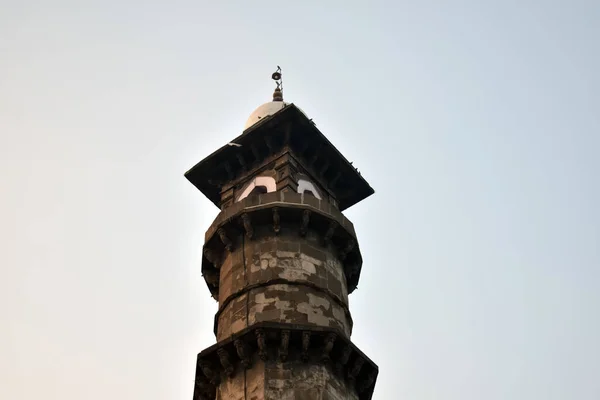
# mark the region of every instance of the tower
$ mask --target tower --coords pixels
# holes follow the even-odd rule
[[[280,68],[272,76],[277,84],[272,101],[260,106],[251,114],[241,135],[200,162],[185,174],[186,178],[216,205],[221,211],[205,234],[202,263],[202,274],[211,293],[220,305],[213,322],[217,343],[198,354],[195,379],[194,400],[248,400],[371,399],[379,368],[350,341],[352,322],[347,295],[356,289],[362,267],[362,259],[353,225],[341,212],[375,193],[363,177],[326,138],[297,106],[283,101]]]

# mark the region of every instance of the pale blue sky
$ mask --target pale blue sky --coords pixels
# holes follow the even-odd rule
[[[212,329],[215,306],[200,276],[200,252],[203,234],[219,211],[182,177],[188,168],[240,133],[248,114],[272,95],[271,71],[282,65],[286,99],[300,106],[375,188],[377,194],[346,211],[357,229],[364,260],[362,279],[350,299],[355,326],[353,341],[381,367],[374,399],[441,400],[596,400],[600,398],[600,250],[599,172],[600,128],[600,3],[596,1],[220,1],[0,1],[0,239],[0,398],[16,400],[192,399],[195,354],[215,341]]]

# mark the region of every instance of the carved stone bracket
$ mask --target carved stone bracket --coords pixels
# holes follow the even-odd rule
[[[284,129],[284,143],[285,143],[289,145],[292,131],[292,126],[291,124],[287,124]]]
[[[338,169],[338,171],[331,181],[330,184],[331,187],[335,187],[342,174],[340,169]]]
[[[276,235],[277,234],[280,232],[280,218],[279,211],[277,207],[274,207],[272,211],[273,219],[273,229]]]
[[[220,259],[218,255],[209,248],[205,247],[203,250],[203,253],[206,258],[209,262],[213,264],[216,269],[220,269],[221,265]]]
[[[339,256],[341,260],[345,260],[347,256],[354,248],[356,244],[356,241],[352,239],[349,239],[345,247],[344,248],[340,250]]]
[[[300,228],[300,234],[301,236],[305,236],[307,232],[308,226],[310,220],[311,212],[310,210],[304,210],[302,216],[302,222]]]
[[[281,361],[286,361],[288,354],[288,350],[290,334],[290,330],[282,330],[281,335],[281,341],[279,351],[279,357]]]
[[[265,136],[264,139],[265,143],[267,146],[269,150],[269,154],[273,154],[274,152],[274,147],[272,142],[272,138],[269,136]]]
[[[216,231],[219,236],[226,249],[230,252],[233,250],[233,245],[232,241],[228,238],[227,234],[224,228],[220,228]]]
[[[221,363],[222,366],[225,372],[228,376],[232,376],[234,371],[234,368],[229,358],[229,353],[223,348],[221,348],[217,350],[217,354]]]
[[[329,362],[330,360],[330,355],[331,351],[333,348],[337,335],[334,333],[329,333],[325,339],[325,343],[323,347],[322,355],[321,356],[321,361],[325,363]]]
[[[207,283],[212,286],[218,286],[219,282],[219,274],[217,273],[213,270],[207,270],[203,275]]]
[[[323,144],[321,142],[315,149],[313,155],[308,162],[311,166],[315,164],[317,161],[320,155]]]
[[[361,357],[357,357],[352,367],[348,372],[348,377],[352,382],[356,379],[362,368],[364,363],[364,359]]]
[[[245,213],[241,215],[241,216],[244,228],[246,232],[246,236],[251,240],[254,234],[253,228],[251,222],[250,216],[246,213]]]
[[[310,346],[311,332],[309,331],[303,331],[302,334],[302,352],[301,359],[306,362],[307,361],[309,357],[308,352]]]
[[[377,371],[373,369],[367,376],[364,380],[360,381],[357,385],[357,389],[359,393],[363,393],[368,389],[372,387],[372,386],[375,382],[377,375]]]
[[[259,356],[261,360],[266,361],[267,359],[267,353],[265,339],[265,332],[261,329],[257,329],[255,332],[257,341],[257,345],[259,350]]]
[[[336,363],[336,369],[339,374],[341,374],[346,365],[347,364],[352,353],[352,347],[348,345],[343,348],[343,349],[340,357]]]
[[[244,341],[240,339],[238,339],[234,341],[234,345],[236,349],[238,356],[240,359],[241,364],[244,368],[248,368],[251,364],[250,353]]]
[[[253,155],[255,159],[255,162],[259,162],[261,159],[260,155],[257,148],[253,143],[250,147]]]
[[[322,167],[319,172],[320,176],[324,176],[327,171],[328,170],[330,166],[330,162],[328,161],[326,161]]]
[[[328,229],[325,234],[323,238],[323,244],[325,245],[329,244],[334,233],[338,225],[337,221],[333,220],[332,220],[329,225]]]
[[[346,266],[345,271],[344,271],[348,281],[355,281],[354,277],[355,278],[358,274],[360,269],[359,270],[359,266],[355,263],[351,263]],[[348,290],[351,291],[355,290],[358,287],[355,285],[349,285]]]
[[[237,158],[242,168],[242,170],[245,170],[246,168],[246,162],[244,158],[242,153],[240,152],[239,151],[236,155]]]
[[[199,365],[204,375],[213,385],[217,385],[219,382],[219,376],[217,371],[215,370],[210,362],[205,360],[200,360]]]
[[[228,179],[231,180],[235,177],[234,176],[230,163],[229,165],[229,162],[225,161],[223,164],[224,168],[225,169],[228,176]]]

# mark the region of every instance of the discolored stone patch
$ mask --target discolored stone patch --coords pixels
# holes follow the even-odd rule
[[[358,400],[358,396],[356,392],[345,385],[343,380],[331,372],[332,371],[323,365],[313,364],[305,364],[296,361],[294,362],[281,363],[269,362],[265,365],[265,385],[264,400],[275,400],[285,399],[296,400],[312,400],[317,399],[340,400]]]

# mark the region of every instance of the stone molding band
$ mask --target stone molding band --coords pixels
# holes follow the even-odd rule
[[[251,367],[256,363],[276,360],[280,362],[297,361],[323,364],[338,376],[346,380],[357,391],[359,400],[371,400],[379,368],[347,338],[336,329],[295,324],[263,322],[253,325],[210,347],[198,354],[195,380],[194,399],[203,400],[214,400],[217,386],[227,377],[231,377]]]
[[[330,298],[343,309],[345,315],[348,321],[350,333],[352,332],[353,322],[348,305],[342,301],[339,297],[334,295],[330,290],[321,287],[311,282],[305,281],[296,281],[283,278],[278,278],[249,285],[227,297],[220,305],[218,310],[215,315],[214,320],[214,334],[217,335],[218,329],[218,322],[219,318],[222,313],[232,301],[255,289],[275,285],[284,284],[292,286],[302,286],[307,287],[324,294]]]
[[[309,228],[314,228],[321,236],[323,245],[336,245],[338,258],[342,262],[347,284],[348,294],[356,289],[362,265],[362,259],[352,224],[339,211],[331,212],[335,207],[322,200],[292,192],[274,192],[250,197],[243,200],[238,207],[233,206],[221,212],[206,233],[206,240],[203,251],[202,266],[202,271],[205,275],[205,280],[213,297],[218,298],[218,283],[206,278],[210,271],[217,272],[220,268],[224,252],[230,252],[235,251],[238,238],[245,234],[252,241],[255,237],[256,226],[271,225],[274,235],[278,234],[282,223],[291,223],[297,226],[299,236],[303,236]],[[248,204],[243,203],[248,199]]]

